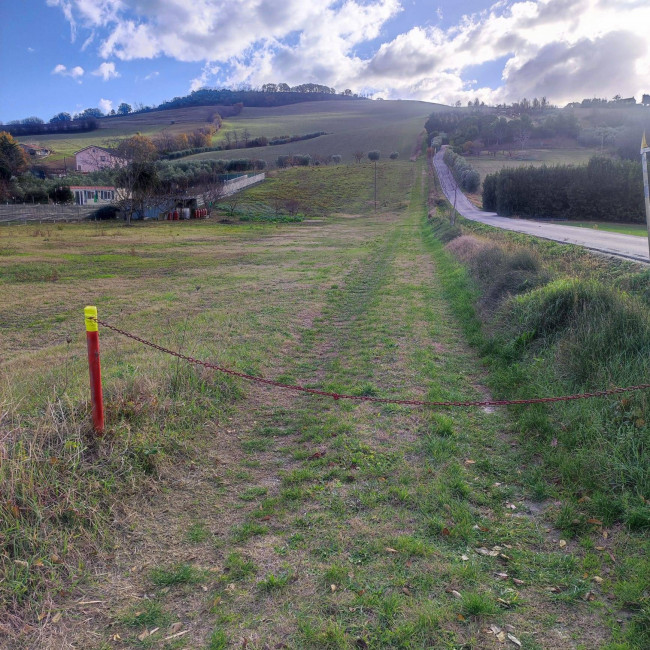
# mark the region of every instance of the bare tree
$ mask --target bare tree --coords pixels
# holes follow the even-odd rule
[[[226,205],[228,212],[229,216],[235,216],[238,208],[241,202],[241,196],[239,192],[236,192],[227,196],[222,202]]]
[[[353,152],[353,156],[358,164],[359,163],[360,163],[364,156],[364,152],[360,150],[356,150]]]
[[[225,186],[216,173],[212,173],[209,177],[204,179],[197,188],[197,195],[202,199],[204,206],[211,208],[215,206],[219,201],[225,197]]]
[[[160,182],[154,162],[157,156],[157,150],[152,140],[140,134],[118,141],[115,149],[117,162],[113,171],[116,188],[116,204],[125,216],[128,226],[131,223],[134,213],[139,211],[142,215],[148,207],[156,207],[162,199],[162,194],[160,190]]]

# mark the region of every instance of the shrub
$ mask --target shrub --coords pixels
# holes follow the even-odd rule
[[[99,208],[88,215],[87,220],[104,220],[113,219],[117,218],[119,212],[119,208],[113,205],[106,205]]]

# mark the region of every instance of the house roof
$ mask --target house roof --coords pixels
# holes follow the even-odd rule
[[[114,191],[116,188],[113,186],[70,186],[71,191],[78,190],[104,191]]]
[[[98,149],[106,152],[115,157],[120,157],[115,149],[111,149],[103,147],[96,145],[90,145],[85,147],[73,153],[76,155],[86,150],[91,149]]]

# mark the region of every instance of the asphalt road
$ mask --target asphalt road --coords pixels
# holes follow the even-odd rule
[[[539,222],[523,219],[516,219],[501,217],[492,212],[485,212],[475,207],[465,196],[457,185],[450,171],[443,160],[443,150],[434,156],[434,164],[445,195],[452,205],[456,202],[456,209],[463,217],[496,227],[528,234],[563,243],[579,245],[597,252],[642,262],[649,263],[648,238],[635,236],[590,229]]]

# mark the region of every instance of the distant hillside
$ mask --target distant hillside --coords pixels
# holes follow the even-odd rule
[[[239,115],[225,118],[222,127],[214,139],[215,146],[221,144],[230,132],[247,130],[251,138],[260,136],[275,137],[324,131],[328,134],[315,139],[278,146],[212,152],[182,159],[229,158],[259,158],[273,163],[279,155],[295,153],[332,155],[340,154],[349,160],[356,149],[366,152],[371,149],[379,149],[385,157],[393,151],[399,151],[401,157],[408,156],[417,136],[431,112],[447,108],[441,105],[412,101],[340,101],[331,97],[329,101],[300,102],[290,105],[271,107],[244,107]],[[153,136],[164,131],[174,134],[188,132],[207,125],[220,106],[195,106],[190,107],[131,114],[98,119],[99,128],[94,132],[75,134],[45,134],[37,136],[17,138],[20,142],[40,146],[53,151],[52,155],[38,162],[53,167],[60,167],[66,158],[65,164],[69,169],[74,152],[92,144],[106,145],[116,138],[127,137],[136,133]]]
[[[247,107],[238,115],[225,121],[213,143],[220,144],[224,142],[229,132],[246,130],[252,139],[261,136],[274,137],[323,131],[327,134],[314,139],[281,145],[201,153],[182,160],[249,158],[261,159],[273,165],[280,155],[309,155],[316,159],[320,156],[342,155],[344,162],[352,162],[354,151],[361,151],[365,156],[369,150],[380,150],[382,158],[387,158],[394,151],[398,152],[400,159],[408,159],[427,118],[431,112],[449,108],[442,105],[416,101],[386,101],[353,102],[322,101],[267,108]]]

